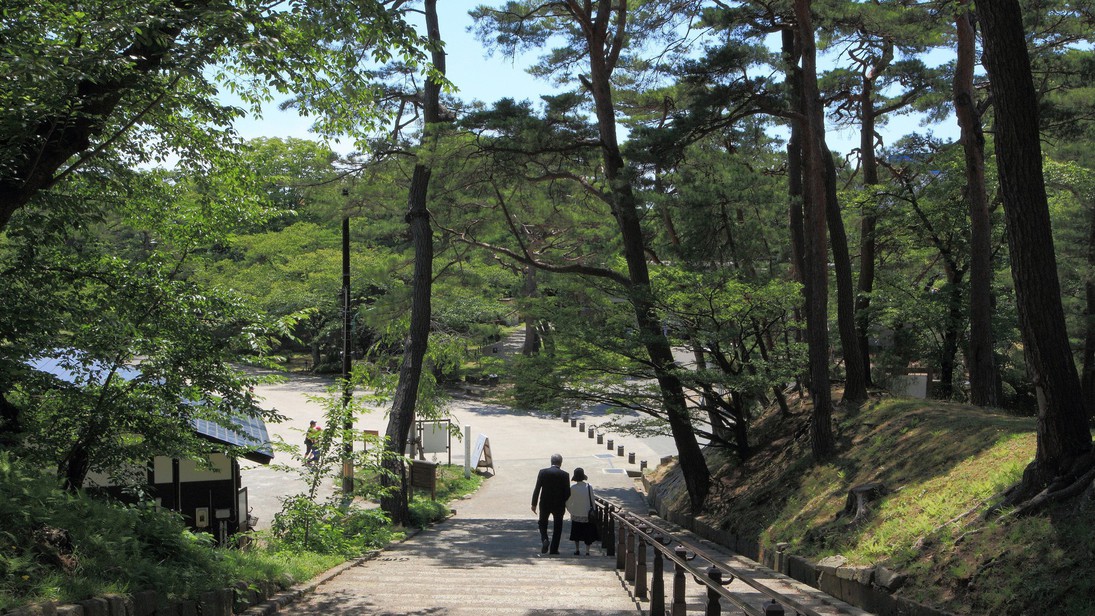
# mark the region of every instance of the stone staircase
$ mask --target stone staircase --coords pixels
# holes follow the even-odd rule
[[[458,516],[422,532],[337,575],[283,611],[295,615],[448,615],[538,616],[586,614],[612,616],[634,616],[643,612],[614,568],[616,558],[603,555],[599,545],[594,543],[591,556],[573,556],[573,543],[563,542],[560,555],[540,555],[536,519],[464,518]]]

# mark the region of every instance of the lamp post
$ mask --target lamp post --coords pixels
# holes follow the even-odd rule
[[[351,367],[351,327],[352,323],[350,307],[350,249],[349,226],[349,188],[342,188],[342,194],[346,199],[342,220],[342,273],[341,312],[343,319],[342,369],[341,374],[343,386],[342,397],[342,406],[344,422],[342,488],[344,498],[348,501],[352,498],[354,486],[353,452],[353,418],[350,404],[352,399],[352,386],[350,381]]]

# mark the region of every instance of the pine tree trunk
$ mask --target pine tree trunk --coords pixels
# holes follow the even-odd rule
[[[946,269],[948,283],[946,288],[947,302],[947,317],[943,326],[942,347],[939,360],[940,370],[940,382],[936,395],[940,398],[948,400],[954,396],[954,385],[956,366],[956,361],[961,333],[964,328],[964,320],[962,312],[963,300],[961,289],[961,284],[964,272],[955,268],[952,263]]]
[[[982,406],[999,406],[1002,397],[1001,384],[994,354],[994,339],[992,331],[992,312],[991,284],[993,275],[992,266],[991,228],[984,165],[984,139],[979,115],[975,106],[973,94],[973,81],[975,61],[975,33],[968,2],[963,2],[956,23],[958,46],[954,83],[954,105],[961,132],[961,142],[964,150],[967,181],[966,194],[969,206],[970,226],[970,335],[968,356],[971,404]]]
[[[826,204],[827,200],[822,136],[824,131],[823,112],[817,85],[816,54],[809,0],[795,0],[794,4],[801,52],[802,76],[803,155],[802,160],[804,199],[804,251],[807,335],[809,363],[809,388],[813,404],[810,433],[812,453],[817,460],[826,459],[834,452],[831,394],[828,367],[829,344],[828,325],[828,258],[826,224]]]
[[[406,219],[410,228],[415,253],[412,286],[410,325],[391,413],[385,434],[388,449],[396,453],[404,453],[414,421],[416,404],[424,357],[428,344],[431,315],[433,244],[427,200],[431,169],[427,164],[420,162],[415,165],[410,186]],[[395,495],[382,499],[382,507],[396,522],[408,524],[406,473],[401,460],[393,458],[384,465],[402,477],[401,490]],[[424,140],[436,140],[436,125],[440,118],[440,86],[432,80],[426,80],[424,97]],[[424,0],[428,39],[436,44],[441,42],[435,0]],[[445,54],[440,48],[432,53],[432,60],[437,71],[445,75]]]
[[[843,401],[857,407],[867,401],[867,383],[856,325],[855,302],[855,291],[846,233],[837,198],[836,175],[835,164],[827,147],[823,143],[821,148],[826,175],[826,216],[837,283],[837,321],[843,359],[845,364],[846,378]]]
[[[692,511],[698,513],[702,508],[710,487],[710,474],[694,431],[688,411],[682,383],[674,372],[675,362],[669,341],[663,332],[657,318],[646,258],[645,245],[637,201],[627,175],[616,132],[616,119],[611,90],[612,65],[606,56],[609,15],[602,13],[595,17],[591,14],[574,14],[582,22],[588,38],[590,53],[590,74],[588,83],[592,93],[601,141],[605,177],[612,199],[613,212],[619,229],[630,282],[629,299],[658,383],[664,408],[678,454],[678,462],[684,476]],[[622,31],[612,42],[616,46],[624,44]],[[607,3],[597,9],[606,12],[612,10]]]
[[[1007,227],[1007,235],[1021,331],[1029,367],[1039,398],[1036,459],[1027,467],[1021,487],[1012,496],[1013,501],[1025,500],[1056,480],[1067,480],[1090,463],[1092,444],[1084,403],[1066,329],[1043,174],[1039,133],[1039,111],[1023,29],[1021,8],[1017,0],[976,2],[976,13],[983,30],[985,65],[991,80],[995,113],[995,149]]]
[[[535,355],[540,351],[541,343],[536,318],[531,315],[527,314],[524,316],[525,330],[525,334],[521,352],[522,355],[527,357]],[[537,296],[537,287],[536,268],[532,267],[526,267],[524,271],[525,278],[524,291],[525,298],[532,298]]]
[[[871,295],[873,291],[877,255],[876,240],[877,216],[872,209],[862,214],[860,225],[860,263],[857,293],[855,302],[856,330],[859,342],[859,349],[866,387],[872,385],[869,337]],[[860,152],[863,181],[864,185],[870,187],[878,184],[878,164],[874,149],[876,126],[876,117],[873,98],[875,73],[864,77],[860,108],[862,120],[860,135]]]

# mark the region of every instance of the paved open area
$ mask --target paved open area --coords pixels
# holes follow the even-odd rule
[[[588,428],[608,420],[604,414],[577,415],[576,419],[587,422],[585,433],[549,413],[521,411],[486,403],[472,397],[454,398],[450,407],[452,418],[464,435],[464,426],[470,427],[473,443],[483,434],[488,439],[494,463],[494,476],[485,483],[475,502],[483,502],[487,510],[516,516],[527,514],[534,525],[528,505],[537,471],[548,464],[550,454],[558,452],[564,456],[563,468],[569,471],[578,466],[585,469],[594,488],[611,497],[630,498],[634,506],[646,511],[627,471],[637,471],[644,460],[653,468],[662,457],[672,454],[672,442],[664,438],[647,439],[607,433],[602,444],[588,436]],[[272,438],[280,437],[286,442],[303,448],[304,431],[312,419],[322,421],[323,407],[317,399],[325,396],[331,381],[322,377],[292,375],[284,382],[259,386],[256,391],[266,407],[275,409],[286,418],[285,422],[267,425]],[[243,462],[243,483],[248,489],[249,505],[259,528],[268,528],[273,516],[280,508],[280,497],[305,491],[306,485],[295,474],[247,462]],[[357,429],[375,430],[383,434],[387,424],[387,410],[379,409],[358,419]],[[465,456],[464,443],[453,439],[451,463],[463,465]],[[300,463],[278,452],[274,463],[294,467]],[[436,454],[437,461],[448,463],[448,455]],[[332,485],[324,486],[324,495],[331,494]],[[613,450],[607,448],[607,440],[613,440]],[[624,456],[618,455],[621,444],[624,448]],[[628,462],[633,453],[634,463]]]
[[[588,428],[604,419],[593,416],[576,418],[588,423],[586,432],[550,414],[518,411],[468,398],[456,398],[451,407],[453,421],[470,429],[473,440],[487,436],[494,468],[478,493],[454,504],[455,514],[450,520],[385,550],[381,555],[351,568],[318,587],[316,591],[287,609],[290,614],[497,614],[504,615],[593,614],[616,615],[642,613],[614,568],[616,558],[605,556],[596,544],[592,556],[573,556],[571,543],[563,541],[560,555],[541,555],[536,519],[529,507],[537,470],[548,465],[551,454],[562,453],[566,471],[583,466],[597,494],[637,511],[646,512],[645,502],[630,471],[637,472],[643,460],[654,467],[662,455],[638,439],[609,434],[599,443],[588,435]],[[309,420],[321,416],[323,407],[309,396],[323,396],[328,382],[314,377],[293,378],[283,383],[263,386],[256,392],[288,419],[284,423],[268,425],[270,432],[292,443],[300,443]],[[268,525],[279,505],[277,496],[305,489],[292,474],[253,464],[244,469],[244,481],[249,490],[251,506],[261,528]],[[362,418],[360,428],[383,432],[387,419],[382,410]],[[452,464],[464,464],[464,443],[453,441]],[[448,462],[447,455],[437,454],[438,462]],[[607,448],[607,439],[613,439],[613,450]],[[635,454],[635,463],[628,463],[629,454]]]

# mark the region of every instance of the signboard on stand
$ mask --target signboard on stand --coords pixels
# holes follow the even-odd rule
[[[492,456],[489,439],[485,434],[479,434],[476,442],[473,448],[471,459],[476,461],[475,467],[477,470],[481,468],[489,468],[492,474],[496,474],[493,464]]]

